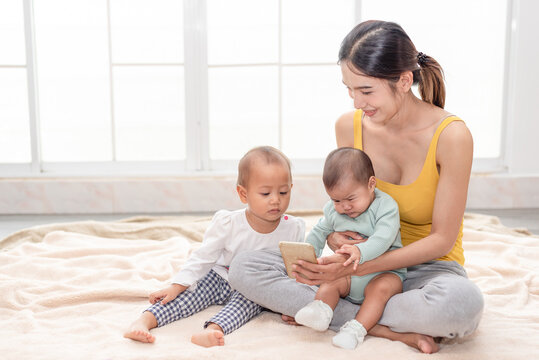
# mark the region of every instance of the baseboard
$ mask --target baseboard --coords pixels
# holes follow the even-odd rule
[[[235,176],[218,177],[125,178],[50,178],[0,179],[0,214],[88,214],[210,212],[225,208],[232,209],[242,207],[235,190]],[[467,207],[472,208],[499,209],[522,208],[539,208],[539,176],[473,175],[470,183]],[[295,176],[290,209],[312,209],[321,208],[328,199],[319,176]]]

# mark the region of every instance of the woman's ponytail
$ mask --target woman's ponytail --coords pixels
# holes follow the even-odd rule
[[[435,59],[420,52],[419,52],[417,56],[419,68],[419,92],[423,100],[427,102],[435,105],[441,108],[444,108],[445,102],[445,88],[443,71],[440,65]]]

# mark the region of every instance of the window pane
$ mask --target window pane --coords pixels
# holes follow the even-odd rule
[[[400,24],[411,38],[418,50],[435,58],[441,65],[445,72],[447,89],[446,109],[462,118],[466,122],[474,137],[474,157],[498,157],[500,153],[503,106],[503,87],[507,4],[505,0],[481,1],[456,0],[451,2],[435,2],[427,0],[411,0],[407,1],[391,0],[362,0],[362,19],[381,19],[394,21]],[[478,65],[478,59],[487,59]],[[459,19],[457,26],[454,19]]]
[[[353,111],[353,105],[341,80],[341,74],[339,65],[327,66],[283,67],[283,151],[292,158],[325,158],[330,151],[336,148],[336,143],[334,135],[334,124],[338,117],[348,109]]]
[[[265,67],[225,68],[209,69],[209,83],[210,157],[214,159],[238,159],[247,151],[254,146],[267,145],[278,146],[278,76],[277,67],[271,66]]]
[[[111,0],[110,4],[111,14],[111,28],[113,61],[117,63],[183,63],[183,2],[175,0]]]
[[[42,135],[42,153],[44,161],[104,161],[112,159],[110,108],[110,92],[107,23],[107,7],[106,0],[51,0],[34,2],[35,12],[40,110],[40,116]]]
[[[2,0],[0,3],[0,65],[26,65],[25,52],[24,21],[23,6],[23,2],[19,0]]]
[[[207,5],[208,49],[208,64],[253,63],[261,63],[276,62],[278,58],[278,0],[259,0],[255,1],[249,0],[208,0]]]
[[[341,41],[354,24],[354,0],[296,0],[294,1],[282,1],[282,21],[283,25],[282,34],[282,61],[286,63],[337,62],[339,48]]]
[[[27,163],[31,162],[30,137],[29,126],[27,94],[27,82],[25,69],[0,69],[0,162],[11,163]]]
[[[117,160],[177,160],[185,158],[184,80],[183,67],[172,66],[162,67],[115,67],[114,72],[114,92]]]

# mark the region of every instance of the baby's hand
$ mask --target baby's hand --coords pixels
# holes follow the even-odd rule
[[[354,264],[353,267],[354,272],[356,270],[359,263],[359,261],[361,257],[361,253],[358,247],[354,245],[348,245],[346,244],[341,246],[341,248],[336,251],[336,253],[341,254],[345,254],[349,255],[349,257],[343,264],[343,266],[347,266],[352,263]]]
[[[149,303],[154,304],[160,300],[161,300],[161,305],[164,305],[173,300],[182,292],[186,290],[187,286],[182,285],[178,284],[173,284],[168,287],[150,294],[149,297]]]

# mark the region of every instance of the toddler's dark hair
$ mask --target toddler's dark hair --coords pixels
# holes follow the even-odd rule
[[[375,176],[371,160],[366,153],[358,149],[350,147],[343,147],[332,151],[326,158],[323,174],[323,182],[327,190],[328,189],[332,189],[343,180],[350,176],[359,183],[367,185],[371,176]]]
[[[268,164],[276,163],[280,163],[288,169],[289,173],[290,182],[292,182],[291,168],[290,161],[284,153],[277,149],[271,146],[259,146],[261,147],[256,147],[248,151],[240,160],[238,167],[238,174],[237,185],[246,186],[251,169],[252,163],[256,160],[260,159],[264,161]]]

